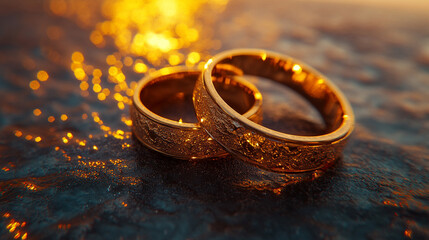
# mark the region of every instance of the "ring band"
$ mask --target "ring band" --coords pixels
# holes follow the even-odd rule
[[[130,113],[133,124],[132,128],[134,133],[138,140],[146,146],[154,150],[173,157],[181,159],[197,159],[217,157],[229,154],[203,130],[195,117],[195,123],[184,122],[176,120],[172,120],[170,116],[160,116],[158,110],[160,104],[176,106],[179,102],[184,105],[188,99],[193,112],[192,95],[196,81],[201,77],[201,70],[192,69],[184,67],[173,67],[162,69],[142,79],[137,86],[133,98],[133,103],[130,109]],[[223,81],[218,81],[216,84],[222,89],[221,93],[234,108],[238,112],[242,113],[244,118],[248,118],[256,122],[261,121],[260,110],[262,100],[258,89],[252,84],[238,78],[234,78]],[[176,112],[175,115],[180,115],[181,113]]]
[[[213,138],[231,153],[246,161],[265,169],[277,172],[301,172],[315,170],[333,163],[341,154],[347,139],[354,127],[354,115],[350,104],[338,88],[329,80],[319,72],[308,66],[287,56],[268,51],[256,49],[239,49],[224,52],[215,56],[206,63],[202,77],[197,82],[194,92],[194,106],[201,125]],[[328,133],[323,135],[315,136],[302,136],[287,134],[264,127],[241,116],[224,101],[217,91],[213,83],[214,79],[237,73],[241,71],[240,75],[253,75],[270,79],[281,83],[301,94],[321,113],[327,127]],[[224,70],[226,65],[237,70],[233,72]]]

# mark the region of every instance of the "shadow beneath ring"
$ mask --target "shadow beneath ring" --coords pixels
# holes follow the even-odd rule
[[[165,201],[165,197],[175,199],[174,204],[191,204],[196,201],[200,204],[220,207],[228,212],[245,211],[292,211],[300,206],[304,206],[309,203],[318,205],[322,203],[325,191],[336,181],[337,169],[341,167],[341,161],[337,161],[334,166],[327,169],[301,174],[284,174],[269,172],[231,157],[198,161],[187,161],[175,159],[146,148],[134,138],[137,153],[137,169],[141,172],[142,187],[130,194],[136,202],[156,209],[159,201]]]

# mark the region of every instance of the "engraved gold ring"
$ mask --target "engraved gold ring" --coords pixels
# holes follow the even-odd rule
[[[354,127],[354,114],[350,104],[343,94],[328,78],[309,66],[290,57],[269,51],[257,49],[238,49],[223,52],[215,56],[206,63],[202,76],[197,82],[194,91],[194,105],[198,120],[207,133],[229,152],[246,161],[265,169],[277,172],[302,172],[314,170],[330,165],[341,155],[347,139]],[[214,83],[220,79],[229,78],[233,75],[250,75],[262,77],[281,83],[299,93],[311,103],[321,114],[327,128],[327,134],[315,136],[305,136],[293,135],[273,130],[258,124],[242,116],[223,99]]]
[[[189,160],[224,156],[228,153],[202,129],[195,116],[194,109],[192,103],[192,94],[196,82],[201,76],[201,70],[184,67],[172,67],[168,68],[164,68],[149,75],[141,80],[137,85],[130,110],[131,119],[133,123],[132,129],[138,140],[146,146],[154,150],[179,159],[185,159]],[[234,110],[238,114],[257,122],[260,121],[261,94],[253,84],[239,78],[234,77],[229,79],[227,77],[213,83],[220,89],[219,93],[223,98]],[[191,108],[193,116],[188,119],[183,119],[181,108],[175,108],[176,104],[181,104]],[[169,107],[171,111],[164,112],[165,106]]]

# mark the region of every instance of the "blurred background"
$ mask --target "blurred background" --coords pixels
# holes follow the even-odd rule
[[[398,1],[316,0],[295,1],[273,0],[141,0],[54,0],[12,1],[0,0],[0,239],[7,239],[242,239],[297,239],[342,238],[351,239],[374,238],[378,239],[429,238],[429,141],[429,17],[429,2],[421,0]],[[356,128],[342,159],[332,168],[302,175],[280,175],[261,170],[232,158],[198,162],[185,162],[162,156],[143,147],[132,136],[128,109],[137,81],[147,74],[163,67],[182,65],[201,67],[211,56],[223,50],[240,47],[269,49],[304,61],[332,79],[348,97],[355,111]],[[264,124],[302,134],[321,130],[320,123],[313,108],[299,97],[285,94],[268,83],[256,81],[264,96]]]

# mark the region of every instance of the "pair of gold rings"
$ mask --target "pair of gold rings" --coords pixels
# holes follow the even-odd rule
[[[315,170],[329,165],[339,157],[354,126],[354,116],[352,108],[343,94],[333,83],[320,73],[303,63],[284,55],[260,49],[239,49],[222,52],[207,61],[203,71],[181,67],[162,69],[142,79],[137,86],[130,110],[134,135],[146,146],[161,153],[180,159],[200,159],[224,156],[230,154],[264,169],[277,172],[302,172]],[[302,95],[320,112],[327,127],[327,134],[315,136],[305,136],[293,135],[273,130],[259,124],[262,119],[261,109],[263,97],[256,87],[241,76],[245,75],[250,75],[262,77],[281,83]],[[157,109],[159,104],[166,101],[185,101],[192,99],[197,121],[192,123],[169,119],[168,116],[160,116]]]

